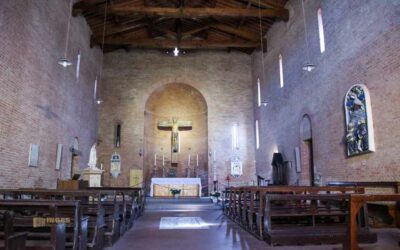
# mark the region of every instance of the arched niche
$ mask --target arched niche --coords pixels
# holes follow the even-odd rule
[[[373,124],[371,107],[369,91],[365,85],[357,84],[352,86],[347,92],[345,97],[344,104],[346,120],[346,133],[345,137],[347,156],[353,156],[375,151]]]
[[[181,83],[170,83],[162,86],[157,89],[151,94],[146,102],[145,108],[144,145],[144,175],[146,183],[150,183],[151,177],[154,177],[154,162],[156,162],[156,177],[163,177],[162,168],[164,154],[165,172],[165,176],[169,176],[170,169],[174,169],[175,173],[175,177],[186,177],[186,169],[189,164],[189,153],[190,155],[191,178],[195,176],[195,168],[197,172],[197,176],[201,178],[204,186],[208,185],[208,147],[207,104],[202,94],[195,88],[187,84]],[[189,121],[193,124],[191,129],[179,129],[179,152],[173,154],[171,148],[171,130],[158,128],[158,122],[172,122],[173,118],[179,121]],[[198,156],[198,168],[197,165],[197,154]]]
[[[312,137],[312,131],[311,120],[309,116],[308,115],[304,115],[301,122],[301,138],[303,141],[310,140]]]
[[[301,185],[309,185],[314,186],[315,182],[314,156],[313,151],[312,123],[309,115],[305,114],[302,118],[300,125],[300,140],[301,138],[300,146],[300,150],[297,161],[301,161],[296,163],[301,166],[300,170],[299,183]]]

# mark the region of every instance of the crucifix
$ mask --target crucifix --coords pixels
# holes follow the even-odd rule
[[[163,130],[171,131],[171,152],[174,153],[178,153],[180,148],[179,141],[179,131],[186,130],[191,130],[192,128],[192,121],[178,121],[176,118],[172,118],[172,122],[171,120],[167,121],[159,121],[158,124],[158,129]]]

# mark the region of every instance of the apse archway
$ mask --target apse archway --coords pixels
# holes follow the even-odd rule
[[[189,172],[190,177],[200,177],[202,181],[202,186],[206,187],[208,183],[208,147],[207,104],[202,94],[195,88],[187,84],[181,83],[170,83],[162,86],[157,89],[151,94],[146,102],[145,108],[144,145],[145,150],[144,159],[144,176],[146,183],[150,183],[152,177],[187,177]],[[179,123],[180,127],[178,133],[177,149],[173,151],[172,134],[172,124],[174,119]],[[159,126],[162,121],[165,126]],[[190,125],[192,126],[183,126],[183,124]]]

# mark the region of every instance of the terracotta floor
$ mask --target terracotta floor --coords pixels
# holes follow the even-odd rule
[[[108,249],[117,250],[125,249],[156,250],[232,250],[268,249],[285,250],[319,249],[323,250],[328,249],[341,249],[341,245],[305,246],[281,247],[271,247],[266,243],[257,239],[226,218],[221,212],[218,207],[210,203],[205,199],[182,199],[178,200],[156,199],[148,199],[147,209],[144,215],[138,220],[131,230],[126,233],[113,247]],[[199,217],[205,222],[207,229],[200,228],[196,229],[164,229],[160,230],[160,221],[162,217]],[[374,244],[362,247],[364,249],[373,250],[384,249],[382,250],[400,249],[396,243],[400,238],[400,230],[379,230],[378,234],[379,240],[379,244]]]

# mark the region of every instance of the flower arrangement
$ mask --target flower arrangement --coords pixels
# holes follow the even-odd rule
[[[181,193],[181,189],[177,189],[174,188],[170,189],[171,194],[174,196],[179,195]]]

